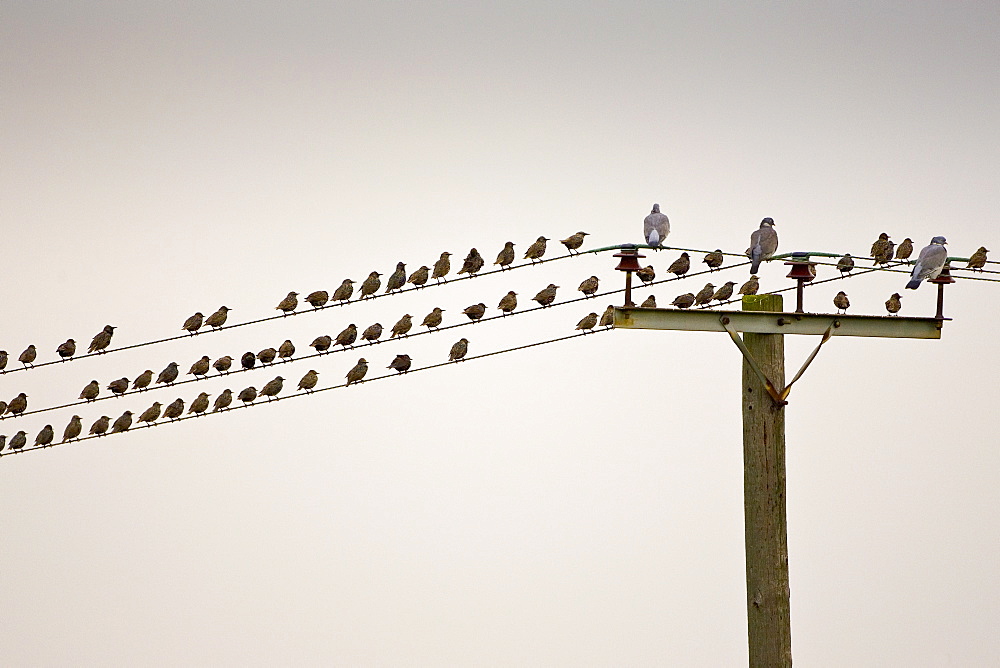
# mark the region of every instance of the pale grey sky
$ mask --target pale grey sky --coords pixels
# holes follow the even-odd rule
[[[189,314],[228,305],[234,322],[264,317],[290,289],[306,293],[406,262],[409,269],[476,246],[490,263],[508,239],[522,252],[540,234],[558,239],[585,229],[590,247],[640,240],[642,219],[656,201],[671,218],[673,246],[741,251],[762,216],[774,217],[782,249],[865,253],[881,231],[922,244],[942,233],[955,256],[998,245],[995,211],[1000,80],[995,58],[1000,9],[995,3],[327,3],[6,3],[0,8],[0,148],[5,290],[0,346],[15,357],[31,342],[45,361],[68,336],[84,343],[108,323],[120,345],[173,335]],[[738,665],[746,659],[739,353],[726,336],[621,330],[343,390],[0,460],[0,604],[5,622],[0,663],[19,666],[104,665]],[[1000,545],[997,428],[997,285],[964,280],[950,287],[941,341],[833,339],[796,386],[787,409],[789,535],[793,650],[798,666],[984,666],[1000,662]],[[0,400],[27,391],[33,408],[73,401],[83,386],[162,367],[294,341],[301,351],[318,335],[444,307],[454,323],[463,307],[517,290],[523,302],[551,281],[567,296],[591,273],[617,285],[613,257],[602,254],[193,339],[0,377]],[[266,381],[280,372],[293,385],[311,367],[330,385],[365,354],[375,374],[403,351],[421,365],[445,359],[452,341],[467,336],[472,354],[566,334],[599,301],[546,312],[77,408],[87,428],[98,416]],[[811,289],[806,306],[824,312],[838,289],[849,292],[853,312],[878,314],[906,277],[887,273]],[[64,427],[73,410],[0,421],[0,434]],[[926,286],[903,297],[903,315],[933,315],[934,291]],[[817,341],[788,336],[787,367],[792,374]],[[786,286],[785,268],[773,262],[762,270],[763,290]],[[653,289],[661,304],[704,283],[694,280]],[[662,272],[675,253],[650,258]]]

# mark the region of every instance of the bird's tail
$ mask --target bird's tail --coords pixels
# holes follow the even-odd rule
[[[647,238],[647,244],[653,246],[658,246],[660,241],[658,232],[654,229],[650,231],[650,232]]]
[[[921,283],[920,279],[913,278],[906,284],[905,289],[917,289]]]
[[[755,252],[751,256],[751,260],[752,262],[750,271],[751,275],[757,274],[760,264],[762,260],[760,254]]]

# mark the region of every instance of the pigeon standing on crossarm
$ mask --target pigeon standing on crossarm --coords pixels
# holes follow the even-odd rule
[[[930,244],[921,250],[911,274],[911,279],[906,285],[906,289],[917,289],[923,280],[937,278],[944,267],[947,259],[946,239],[942,236],[934,236]]]
[[[750,245],[746,252],[751,261],[750,274],[756,274],[761,262],[773,256],[777,249],[778,245],[778,237],[774,227],[774,222],[772,218],[766,217],[761,221],[759,229],[753,232],[751,236]]]
[[[644,222],[644,236],[648,245],[658,247],[662,247],[663,243],[670,232],[670,226],[668,217],[664,214],[660,212],[660,207],[658,203],[654,203],[650,214],[645,217]]]

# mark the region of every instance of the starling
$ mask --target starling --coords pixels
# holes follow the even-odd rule
[[[854,269],[855,265],[854,260],[849,253],[848,253],[838,260],[837,267],[842,274],[849,274]]]
[[[982,271],[987,261],[987,253],[991,251],[982,246],[970,257],[966,268],[971,269],[978,269]]]
[[[688,272],[690,268],[690,258],[687,252],[682,252],[679,258],[672,263],[668,269],[668,273],[672,273],[679,277]]]
[[[123,376],[123,378],[111,381],[107,387],[111,391],[118,396],[122,395],[128,390],[129,382],[127,378]]]
[[[243,369],[251,369],[255,366],[256,362],[256,356],[254,353],[247,351],[241,358],[241,365]]]
[[[653,204],[651,213],[644,218],[644,236],[648,245],[656,247],[662,246],[665,239],[670,232],[669,218],[660,212],[659,204]]]
[[[756,275],[752,275],[748,281],[742,285],[738,293],[741,295],[756,295],[759,289],[759,280]]]
[[[759,228],[751,234],[750,245],[746,252],[751,261],[750,275],[756,275],[761,262],[773,256],[778,246],[778,237],[774,227],[773,218],[767,217],[761,221]]]
[[[5,369],[8,361],[8,352],[4,350],[0,350],[0,370]]]
[[[560,241],[567,249],[570,254],[574,254],[575,251],[581,247],[585,239],[583,238],[590,233],[580,231],[572,235],[566,239]]]
[[[309,303],[315,310],[325,305],[329,300],[329,293],[324,290],[319,290],[310,293],[309,295],[305,297],[305,301]]]
[[[908,260],[913,251],[913,241],[908,237],[903,240],[903,242],[896,248],[895,255],[895,259],[900,260]]]
[[[19,450],[25,446],[26,442],[26,432],[22,430],[16,433],[11,439],[9,445],[9,449],[14,450]]]
[[[593,331],[598,322],[598,317],[596,313],[592,312],[579,321],[575,329],[578,330],[583,330],[585,334],[588,330]]]
[[[132,385],[132,389],[141,391],[146,389],[152,381],[153,371],[147,369],[136,378]]]
[[[311,392],[317,384],[318,380],[318,372],[314,370],[310,370],[300,379],[297,389],[306,391],[307,392]]]
[[[886,308],[888,313],[892,315],[896,315],[900,311],[901,307],[901,295],[898,293],[894,293],[885,303]]]
[[[423,326],[427,326],[429,330],[438,328],[443,320],[443,316],[442,314],[444,310],[436,306],[430,313],[426,315],[421,324]]]
[[[78,439],[82,431],[82,426],[81,417],[77,415],[73,415],[70,421],[65,428],[64,431],[62,442],[72,441],[70,440]]]
[[[364,358],[360,358],[358,362],[348,373],[346,377],[348,386],[353,383],[360,382],[366,374],[368,369],[367,362]]]
[[[0,401],[0,415],[3,415],[6,410],[8,406],[8,404],[4,401]]]
[[[462,267],[459,271],[458,274],[468,273],[470,276],[475,274],[480,271],[484,264],[484,260],[477,250],[476,248],[472,248],[465,259]]]
[[[911,274],[911,279],[906,285],[906,289],[916,289],[924,279],[933,279],[938,277],[942,271],[947,260],[946,239],[942,236],[932,237],[931,243],[920,251],[918,258]]]
[[[228,373],[228,372],[232,365],[233,360],[232,357],[227,355],[220,358],[215,361],[212,366],[221,374],[224,373]]]
[[[286,339],[278,348],[278,357],[283,360],[290,361],[295,352],[295,346],[291,341]]]
[[[297,297],[299,293],[292,291],[283,299],[279,303],[275,308],[282,311],[284,316],[293,311],[297,308],[298,302]]]
[[[357,329],[356,325],[352,323],[336,336],[334,343],[341,346],[346,349],[348,346],[352,347],[357,338]]]
[[[252,403],[257,397],[257,392],[255,387],[251,386],[242,390],[238,395],[238,399],[247,404]]]
[[[5,448],[7,436],[5,435],[0,435],[0,451],[1,451]]]
[[[591,276],[583,281],[579,286],[578,290],[588,297],[593,297],[599,286],[599,280],[597,276]]]
[[[29,366],[33,366],[33,361],[36,359],[37,353],[35,345],[31,344],[19,355],[19,361],[23,364],[26,369]]]
[[[262,364],[272,364],[277,355],[277,351],[274,347],[270,347],[260,351],[257,355],[257,359]]]
[[[391,274],[387,280],[385,293],[401,290],[406,281],[406,275],[405,264],[402,262],[398,262],[395,271]]]
[[[614,322],[614,305],[609,305],[604,312],[601,317],[599,324],[599,326],[608,327],[613,326]]]
[[[833,302],[834,306],[838,309],[838,313],[846,313],[846,310],[850,307],[850,303],[845,291],[841,291],[834,297]]]
[[[724,301],[729,300],[732,296],[735,282],[731,281],[728,281],[716,291],[712,297],[712,300]]]
[[[345,279],[342,283],[335,291],[332,297],[332,299],[342,303],[349,301],[353,293],[354,288],[353,285],[354,281],[350,279]]]
[[[374,342],[378,340],[382,334],[383,328],[380,323],[374,323],[365,329],[362,335],[362,339],[370,342]]]
[[[394,338],[398,336],[405,336],[411,328],[412,324],[412,316],[409,314],[404,314],[397,323],[394,324],[391,330],[390,338]]]
[[[178,398],[169,404],[163,411],[163,417],[171,419],[172,421],[178,418],[183,414],[184,406],[184,402],[182,398]],[[207,404],[207,397],[206,402]]]
[[[655,280],[655,273],[652,265],[649,265],[636,271],[636,276],[645,284],[649,284]]]
[[[215,329],[222,327],[227,320],[229,308],[225,306],[221,306],[218,310],[212,314],[205,320],[205,324],[209,325]]]
[[[89,431],[89,435],[94,435],[101,436],[105,434],[109,428],[110,418],[109,416],[101,416],[98,420],[94,422]]]
[[[544,254],[546,250],[546,243],[549,239],[545,238],[544,236],[540,236],[535,242],[531,244],[524,255],[524,259],[530,259],[533,263],[541,258]]]
[[[36,436],[34,443],[34,446],[39,446],[44,447],[51,444],[54,436],[53,427],[47,423]]]
[[[713,271],[723,264],[724,258],[721,248],[714,251],[709,253],[704,257],[703,262]]]
[[[228,408],[232,401],[232,391],[227,388],[215,399],[213,406],[213,412],[217,412]]]
[[[283,388],[283,377],[279,376],[273,379],[264,385],[259,394],[268,398],[268,402],[273,397],[277,396]]]
[[[92,380],[84,387],[79,397],[89,402],[95,400],[99,393],[99,385],[96,380]]]
[[[110,344],[115,327],[110,325],[106,325],[101,332],[95,335],[88,349],[88,353],[103,352]]]
[[[70,338],[65,342],[59,345],[56,350],[57,354],[64,360],[71,358],[75,355],[76,349],[76,343],[74,339]]]
[[[201,312],[197,312],[186,319],[181,329],[188,331],[191,335],[195,333],[203,326],[204,316]]]
[[[513,242],[507,241],[502,249],[499,253],[494,264],[495,265],[499,265],[502,269],[506,269],[511,265],[515,258],[514,246]]]
[[[451,347],[449,354],[449,361],[457,361],[463,359],[467,353],[468,339],[462,338]]]
[[[203,356],[190,367],[188,375],[203,376],[207,375],[209,371],[211,362],[210,358],[207,355]]]
[[[891,260],[893,256],[893,245],[889,238],[888,234],[883,232],[873,244],[871,248],[871,257],[875,260],[875,264],[885,264]]]
[[[190,414],[194,413],[199,415],[204,413],[208,409],[209,403],[209,399],[208,401],[209,394],[205,392],[201,392],[192,402],[188,412]]]
[[[137,420],[140,422],[153,423],[160,417],[161,411],[161,402],[154,402],[151,406],[141,413]]]
[[[471,321],[475,322],[482,318],[485,313],[486,308],[484,303],[480,303],[478,304],[472,305],[464,309],[462,313],[468,316]]]
[[[171,384],[175,381],[179,374],[178,363],[171,361],[163,371],[161,371],[156,380],[157,384]]]
[[[713,298],[715,291],[715,287],[712,283],[707,283],[702,290],[697,293],[695,299],[695,305],[704,305],[709,303]]]
[[[422,266],[411,274],[407,280],[407,282],[417,287],[423,287],[427,282],[429,275],[429,268],[426,266]]]
[[[24,392],[20,393],[8,403],[5,413],[13,415],[18,415],[24,412],[27,407],[27,396]]]
[[[657,308],[655,297],[656,296],[651,294],[641,303],[640,308]]]
[[[432,277],[438,282],[450,272],[451,266],[449,256],[452,254],[448,252],[442,252],[438,261],[436,261],[433,267]]]
[[[376,293],[381,284],[380,278],[381,274],[376,271],[372,271],[366,279],[362,282],[360,294],[360,298],[364,299]]]
[[[537,293],[532,299],[544,307],[549,306],[553,303],[556,295],[556,291],[559,286],[550,283],[547,287]]]
[[[395,357],[387,368],[396,370],[399,373],[404,373],[410,369],[412,361],[409,355],[402,354]]]
[[[323,335],[316,338],[310,345],[312,347],[320,354],[328,351],[332,344],[332,338],[327,335]]]
[[[503,315],[505,316],[515,310],[517,306],[517,297],[515,291],[509,291],[500,301],[497,308],[502,311]]]
[[[691,293],[685,293],[685,294],[677,296],[671,305],[676,306],[681,309],[689,308],[691,306],[695,303],[695,296]]]

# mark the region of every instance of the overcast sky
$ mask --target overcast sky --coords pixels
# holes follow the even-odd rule
[[[866,253],[880,231],[922,246],[941,233],[956,257],[1000,245],[996,220],[1000,6],[993,2],[650,3],[202,3],[4,2],[0,8],[0,194],[4,253],[0,346],[15,358],[30,343],[45,362],[68,336],[85,346],[105,324],[117,325],[114,346],[177,335],[186,317],[228,305],[231,323],[266,317],[290,289],[306,294],[406,262],[409,270],[476,246],[490,263],[508,239],[521,254],[538,235],[559,239],[583,229],[590,248],[640,240],[642,219],[656,201],[672,219],[672,246],[741,252],[762,216],[774,217],[783,250]],[[0,663],[13,666],[192,665],[651,665],[722,666],[746,663],[739,352],[727,337],[714,334],[619,330],[265,406],[0,459]],[[802,666],[980,666],[1000,663],[1000,548],[996,283],[964,280],[949,288],[941,340],[833,339],[795,387],[787,407],[788,509],[793,655]],[[31,409],[68,403],[94,378],[102,384],[142,372],[294,341],[301,352],[314,337],[445,307],[445,324],[461,322],[463,307],[517,290],[523,306],[547,283],[561,285],[558,304],[592,273],[609,289],[623,282],[608,252],[220,333],[0,376],[0,400],[28,392]],[[400,352],[422,365],[440,362],[461,335],[472,355],[567,334],[584,314],[621,301],[619,295],[380,346],[1,422],[0,435],[54,425],[58,438],[74,410],[88,428],[97,417],[265,382],[281,373],[288,394],[309,368],[336,385],[362,354],[377,374]],[[827,313],[837,290],[847,290],[855,313],[882,315],[889,294],[905,291],[902,315],[934,315],[935,288],[902,291],[905,275],[886,273],[816,286],[807,293],[807,309]],[[789,377],[819,340],[788,336]],[[698,277],[652,289],[662,305],[708,280]],[[788,286],[778,262],[761,269],[762,291]],[[676,251],[648,258],[662,274]],[[745,281],[745,266],[711,279]]]

